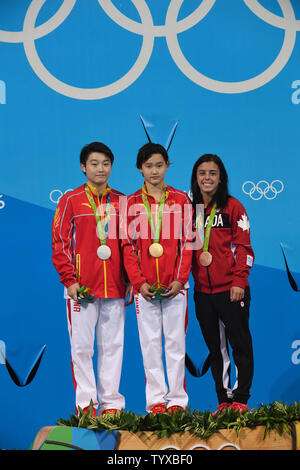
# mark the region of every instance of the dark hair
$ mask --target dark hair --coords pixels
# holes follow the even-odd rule
[[[86,165],[86,163],[90,154],[94,152],[102,153],[106,155],[110,160],[112,165],[114,160],[114,156],[112,152],[109,147],[107,147],[104,143],[98,142],[92,142],[92,143],[85,145],[82,149],[80,155],[80,163],[84,165]]]
[[[211,154],[203,154],[195,163],[192,171],[191,182],[191,188],[192,200],[194,208],[198,204],[203,202],[202,196],[197,182],[197,172],[199,165],[205,162],[214,162],[218,166],[220,173],[220,182],[217,190],[214,196],[213,201],[217,203],[217,207],[221,209],[225,206],[229,197],[228,186],[228,176],[224,165],[221,159],[217,155]]]
[[[140,148],[138,152],[136,163],[136,168],[141,169],[144,162],[145,162],[154,154],[161,154],[166,164],[167,163],[169,162],[168,152],[167,151],[162,145],[150,142]]]

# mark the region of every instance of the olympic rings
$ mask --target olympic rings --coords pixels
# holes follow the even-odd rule
[[[247,80],[236,82],[225,82],[212,79],[202,74],[191,65],[183,54],[178,41],[178,34],[184,32],[193,27],[209,14],[217,0],[203,0],[195,10],[183,19],[178,20],[178,16],[184,0],[171,0],[168,8],[164,25],[154,25],[151,13],[145,0],[131,0],[139,14],[141,22],[134,21],[125,15],[109,0],[97,0],[103,10],[113,21],[126,30],[143,37],[142,45],[136,61],[131,68],[123,77],[108,85],[96,88],[82,88],[69,85],[54,77],[45,67],[39,57],[35,45],[35,40],[43,37],[58,28],[70,14],[77,0],[64,0],[61,6],[51,18],[40,26],[35,26],[37,17],[46,0],[32,0],[25,16],[23,31],[16,32],[0,30],[0,41],[16,43],[23,42],[26,56],[34,72],[44,83],[58,93],[75,99],[88,100],[96,100],[112,96],[124,90],[134,83],[144,71],[152,54],[155,37],[165,37],[171,56],[178,67],[185,76],[199,86],[218,93],[244,93],[263,86],[277,76],[288,62],[293,51],[296,39],[296,34],[300,29],[300,20],[296,20],[293,8],[290,0],[277,0],[284,16],[279,16],[266,9],[256,0],[243,0],[246,6],[260,19],[273,26],[285,30],[284,39],[281,50],[272,64],[263,72]]]
[[[35,39],[41,38],[53,31],[68,17],[74,6],[77,0],[68,0],[63,2],[61,6],[52,18],[43,24],[35,28],[33,35]],[[24,38],[25,34],[24,31],[14,32],[0,30],[0,41],[5,42],[11,43],[15,43],[24,42]]]
[[[194,450],[201,449],[208,450],[212,450],[209,446],[202,444],[199,443],[194,445],[190,448],[187,450]],[[226,447],[232,447],[236,449],[237,450],[241,450],[241,448],[235,444],[233,443],[228,442],[221,445],[217,450],[222,450]],[[174,445],[168,445],[159,450],[183,450],[178,447]]]
[[[39,12],[46,0],[33,0],[28,9],[24,22],[24,47],[27,58],[32,68],[40,79],[51,88],[60,93],[68,97],[85,100],[94,100],[108,97],[118,93],[129,87],[139,76],[144,70],[150,59],[152,52],[154,42],[154,38],[151,31],[153,24],[151,14],[143,1],[135,0],[131,1],[136,7],[145,26],[145,33],[143,37],[143,41],[140,53],[133,67],[120,79],[108,85],[102,87],[89,89],[85,88],[80,88],[68,85],[54,77],[44,66],[40,60],[35,46],[35,42],[33,34],[36,20]]]
[[[98,0],[99,3],[109,17],[120,26],[129,31],[140,35],[144,35],[144,31],[143,24],[137,22],[130,19],[119,11],[113,4],[111,0]],[[195,9],[192,13],[182,20],[176,22],[176,35],[183,32],[194,26],[204,18],[215,4],[216,0],[203,0],[199,7]],[[158,37],[166,36],[168,25],[152,25],[152,30],[153,36]],[[142,3],[148,8],[145,0],[138,0]],[[174,0],[171,0],[170,7]]]
[[[60,190],[59,189],[55,189],[51,191],[49,197],[52,203],[53,202],[54,204],[58,204],[59,201],[63,195],[73,190],[71,189],[67,189],[64,193]],[[55,195],[56,193],[56,197]]]
[[[275,27],[282,29],[294,28],[299,31],[300,29],[300,20],[296,20],[291,16],[285,17],[281,17],[272,13],[265,8],[260,4],[259,4],[257,0],[244,0],[244,2],[248,7],[254,14],[265,22]],[[281,6],[282,9],[282,5]]]
[[[241,93],[251,91],[264,85],[270,81],[281,72],[292,54],[296,39],[296,26],[285,30],[284,40],[281,51],[271,66],[262,73],[251,79],[238,82],[224,82],[215,80],[205,76],[199,72],[187,61],[180,48],[177,35],[171,27],[178,15],[181,6],[184,0],[174,0],[171,4],[167,14],[166,22],[169,26],[166,39],[172,58],[180,70],[193,82],[209,90],[221,93]],[[285,18],[291,19],[292,27],[295,22],[294,12],[290,3],[283,0],[278,0]]]
[[[282,192],[284,188],[284,183],[280,180],[273,180],[270,185],[266,180],[261,180],[256,184],[251,181],[247,181],[243,183],[242,188],[243,192],[251,197],[252,200],[260,200],[264,196],[266,199],[271,200],[275,199],[278,194]],[[245,187],[251,185],[251,188],[247,190]],[[257,191],[258,195],[256,198],[254,195]],[[273,185],[277,183],[278,188]]]

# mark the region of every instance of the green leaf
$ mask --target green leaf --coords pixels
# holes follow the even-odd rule
[[[246,427],[251,428],[258,426],[265,426],[264,437],[272,430],[280,435],[284,432],[291,433],[290,427],[290,423],[300,420],[300,403],[295,402],[288,406],[285,405],[281,402],[274,402],[269,405],[262,404],[258,407],[253,408],[252,412],[246,411],[240,413],[232,409],[228,409],[221,413],[214,415],[208,409],[203,412],[196,409],[192,411],[189,407],[184,411],[180,410],[176,413],[171,414],[165,413],[154,415],[150,414],[138,415],[129,411],[120,411],[113,415],[102,415],[96,418],[92,417],[93,405],[91,402],[87,415],[79,408],[79,416],[71,415],[69,420],[65,420],[60,418],[57,423],[60,426],[82,427],[90,429],[105,430],[111,433],[115,430],[126,430],[134,433],[144,431],[151,431],[156,435],[162,437],[169,436],[175,433],[188,432],[202,439],[207,439],[222,429],[234,429],[238,436],[241,429]]]

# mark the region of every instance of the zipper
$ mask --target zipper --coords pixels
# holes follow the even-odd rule
[[[107,273],[106,264],[106,260],[103,260],[103,265],[104,283],[104,295],[106,299],[108,297],[107,292]],[[102,205],[104,193],[103,193],[101,197],[101,202],[100,204],[99,196],[97,196],[99,207],[99,209],[102,208]]]
[[[76,276],[78,283],[80,283],[81,269],[81,263],[80,265],[81,258],[79,253],[77,254],[76,255]]]
[[[213,292],[211,281],[210,275],[209,272],[209,266],[206,267],[208,280],[210,290],[211,292],[210,291],[211,295]]]
[[[159,265],[158,258],[155,259],[156,263],[156,267],[157,281],[158,288],[160,288],[160,282],[159,269]],[[157,223],[158,213],[158,206],[155,200],[155,227]]]
[[[209,287],[210,289],[210,293],[212,294],[213,292],[211,280],[209,272],[209,266],[206,266],[206,270],[207,274]],[[204,212],[204,223],[205,225],[206,217],[208,215],[210,214],[207,214],[207,210],[208,209],[205,209]]]
[[[106,265],[106,260],[103,260],[104,277],[104,294],[106,299],[108,297],[107,292],[107,282]]]
[[[160,283],[159,270],[158,258],[156,258],[156,269],[157,279],[157,283],[159,288],[161,287]]]

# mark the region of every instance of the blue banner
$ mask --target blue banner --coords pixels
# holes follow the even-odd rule
[[[193,164],[203,153],[214,153],[222,158],[228,171],[230,193],[241,201],[249,215],[252,243],[256,258],[250,277],[252,300],[250,322],[254,346],[255,371],[249,407],[281,400],[286,403],[299,400],[300,378],[300,330],[299,307],[300,270],[299,219],[296,206],[299,182],[300,64],[300,2],[295,0],[71,0],[1,0],[0,5],[0,147],[2,169],[0,190],[2,307],[0,313],[0,448],[28,448],[39,429],[75,412],[69,343],[63,289],[51,261],[51,222],[60,197],[86,181],[78,163],[81,147],[92,141],[102,141],[111,148],[115,157],[109,185],[129,195],[141,186],[142,178],[135,166],[136,152],[151,136],[168,146],[171,164],[167,174],[167,183],[188,193]],[[126,410],[145,413],[144,371],[140,351],[134,307],[130,306],[126,314],[125,346],[121,390],[126,399]],[[215,410],[217,403],[210,371],[199,379],[187,373],[186,384],[191,408]],[[199,363],[206,353],[190,294],[187,351]],[[19,387],[5,366],[5,357],[19,378]],[[32,370],[31,381],[26,384]]]

